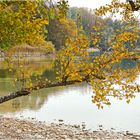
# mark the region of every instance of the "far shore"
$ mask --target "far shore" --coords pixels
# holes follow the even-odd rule
[[[40,54],[36,55],[36,54],[32,55],[27,55],[23,56],[25,55],[21,56],[12,56],[12,60],[14,61],[23,60],[28,60],[29,61],[34,60],[35,61],[47,59],[51,59],[55,58],[55,54],[45,54],[47,55],[43,54],[42,55]],[[0,57],[0,61],[3,61],[7,59],[6,57]]]
[[[86,130],[85,127],[82,127],[78,125],[68,125],[63,123],[63,120],[59,120],[60,123],[49,123],[37,121],[32,119],[33,120],[24,120],[16,118],[6,117],[1,115],[0,118],[0,139],[5,140],[66,140],[64,139],[69,140],[140,140],[140,134],[135,134],[127,131],[125,132],[118,132],[111,130],[96,130],[92,131],[90,130]]]

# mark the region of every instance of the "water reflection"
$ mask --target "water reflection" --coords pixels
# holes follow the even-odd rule
[[[133,100],[130,104],[128,104],[124,101],[119,101],[112,98],[112,105],[109,107],[105,107],[104,110],[98,110],[96,106],[91,102],[92,91],[90,87],[85,85],[77,86],[69,86],[59,91],[54,92],[48,95],[44,103],[39,110],[32,110],[29,108],[24,109],[23,111],[19,111],[18,113],[12,114],[19,117],[21,115],[26,117],[24,118],[32,117],[37,119],[38,120],[50,122],[54,122],[54,120],[63,119],[65,123],[70,124],[81,124],[82,122],[86,122],[87,128],[92,129],[97,129],[98,125],[102,125],[107,129],[114,128],[119,131],[122,130],[139,131],[140,129],[140,120],[139,122],[140,114],[140,109],[139,111],[140,102],[139,104],[140,96],[138,95],[137,94],[137,98]],[[44,90],[40,93],[43,94],[40,96],[42,96],[48,93]]]
[[[17,112],[22,110],[26,108],[28,108],[32,110],[37,110],[41,108],[41,107],[47,99],[49,94],[50,94],[56,90],[58,91],[58,90],[62,88],[56,88],[58,89],[52,88],[54,89],[48,89],[44,91],[48,93],[47,94],[43,94],[44,90],[36,91],[36,93],[32,93],[30,96],[19,98],[6,102],[1,105],[0,106],[0,111],[1,113],[6,112]],[[32,72],[30,74],[32,75],[36,72],[42,75],[51,79],[54,79],[55,77],[55,73],[53,69],[54,67],[54,61],[52,60],[46,60],[44,61],[39,61],[33,62],[35,61],[30,62],[26,62],[24,66],[25,68],[25,72],[28,71]],[[1,63],[0,76],[0,96],[7,95],[5,94],[11,93],[18,90],[18,86],[15,86],[13,80],[13,75],[16,74],[15,71],[11,72],[9,72],[8,68],[5,66],[4,62],[0,62]],[[14,66],[15,70],[18,64],[18,62],[15,62],[15,68]],[[2,66],[3,64],[3,68]]]
[[[47,103],[48,97],[53,96],[60,96],[56,93],[60,90],[60,92],[63,88],[61,87],[59,88],[55,88],[45,89],[34,92],[29,96],[18,98],[17,98],[13,100],[11,100],[0,105],[0,111],[1,113],[8,112],[16,112],[21,111],[26,109],[33,110],[38,110],[43,106],[46,101]]]
[[[63,119],[66,123],[75,124],[81,124],[81,122],[85,122],[88,128],[97,128],[98,125],[101,124],[105,126],[105,128],[109,128],[114,127],[118,129],[136,131],[140,131],[140,122],[139,120],[140,116],[140,112],[139,108],[140,104],[139,99],[140,101],[140,95],[130,103],[130,106],[123,101],[116,101],[115,99],[111,99],[112,103],[111,107],[107,107],[103,110],[98,110],[96,106],[91,102],[92,91],[90,87],[84,84],[80,85],[76,85],[63,87],[44,89],[34,92],[29,96],[18,98],[4,103],[0,105],[0,113],[5,114],[9,113],[12,115],[18,116],[22,115],[26,117],[34,117],[39,120],[44,121],[48,121],[52,122],[56,119]],[[54,65],[53,61],[46,62],[35,62],[33,65],[33,62],[27,64],[26,66],[27,70],[35,71],[39,71],[42,75],[51,79],[55,79],[55,74],[53,69]],[[9,73],[4,67],[0,67],[0,96],[10,93],[16,90],[16,87],[11,83],[13,74]],[[136,63],[132,61],[128,63],[125,59],[121,64],[123,68],[124,67],[128,68],[129,66],[134,67]],[[140,79],[137,80],[140,82]]]

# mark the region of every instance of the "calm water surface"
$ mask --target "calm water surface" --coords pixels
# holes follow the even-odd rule
[[[0,105],[0,113],[6,115],[10,115],[18,117],[22,116],[25,118],[31,117],[36,119],[40,121],[56,122],[60,119],[64,120],[64,123],[69,124],[82,124],[82,121],[86,123],[87,128],[92,129],[97,129],[99,125],[103,125],[104,129],[109,129],[114,128],[118,131],[122,130],[126,130],[140,132],[140,95],[137,94],[136,98],[132,100],[130,104],[128,104],[124,101],[119,101],[111,98],[113,104],[109,107],[106,106],[103,110],[98,110],[96,106],[91,102],[92,91],[90,87],[84,84],[79,85],[69,86],[64,87],[45,89],[32,93],[30,96],[18,98],[7,102]],[[1,78],[0,79],[0,96],[7,94],[17,89],[13,86],[11,81],[13,80],[11,75],[6,73],[1,67],[0,74]],[[45,67],[44,68],[44,63],[40,63],[36,66],[41,69],[44,75],[51,75],[48,76],[53,77],[51,74],[51,68]],[[137,81],[140,82],[140,77]],[[52,65],[48,64],[49,67]]]

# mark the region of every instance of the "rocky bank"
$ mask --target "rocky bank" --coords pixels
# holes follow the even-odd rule
[[[62,122],[60,122],[60,124],[53,123],[49,124],[48,123],[30,120],[23,120],[15,118],[1,117],[0,118],[0,139],[5,140],[66,140],[64,139],[69,140],[140,140],[140,135],[138,134],[134,134],[127,131],[128,132],[118,132],[103,130],[98,131],[84,130],[86,129],[77,125],[67,125]]]

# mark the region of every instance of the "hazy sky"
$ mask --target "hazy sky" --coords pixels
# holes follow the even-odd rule
[[[69,5],[72,7],[85,7],[93,9],[99,8],[100,6],[111,3],[112,0],[67,0],[69,1]],[[140,13],[139,12],[135,12],[135,16],[138,18],[140,18]],[[126,0],[119,0],[122,2],[126,2]]]
[[[111,2],[111,0],[67,0],[69,1],[69,5],[73,7],[73,6],[80,7],[85,7],[92,8],[93,9],[98,8],[103,5],[107,4]]]

